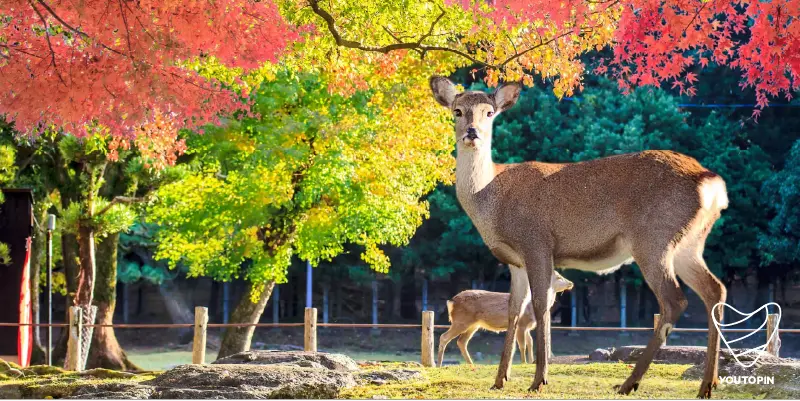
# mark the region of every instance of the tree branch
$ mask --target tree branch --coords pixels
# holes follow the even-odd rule
[[[462,57],[473,63],[489,68],[501,69],[513,61],[526,54],[541,47],[546,46],[556,41],[573,33],[571,29],[548,40],[516,53],[497,64],[493,64],[487,61],[477,59],[473,56],[461,50],[444,46],[431,46],[421,44],[425,39],[432,36],[436,24],[445,16],[445,10],[440,7],[441,13],[432,23],[427,33],[423,35],[415,42],[405,42],[401,41],[385,27],[383,28],[399,43],[395,43],[383,46],[369,46],[359,42],[350,40],[343,38],[336,27],[335,20],[331,14],[320,7],[319,0],[309,0],[309,4],[313,12],[324,20],[331,35],[338,46],[371,52],[388,53],[392,51],[404,49],[419,51],[423,54],[430,51],[441,51],[453,53]],[[619,0],[609,0],[608,2],[615,5]]]
[[[86,40],[91,38],[88,34],[72,26],[55,13],[56,12],[43,1],[45,0],[36,0],[46,11],[61,24],[66,28],[76,33],[84,39]],[[103,48],[119,55],[125,56],[125,54],[107,46],[101,42],[97,42]],[[30,5],[33,7],[33,4]]]
[[[52,46],[49,30],[49,25],[44,17],[35,5],[31,2],[29,2],[30,5],[41,20],[44,26],[46,42],[47,42],[50,53],[51,63],[56,74],[63,85],[67,87],[67,85],[60,72],[56,63],[55,52]]]
[[[109,211],[114,205],[119,204],[129,204],[141,202],[145,200],[145,198],[139,197],[132,197],[116,196],[108,205],[94,215],[96,216],[100,216]]]

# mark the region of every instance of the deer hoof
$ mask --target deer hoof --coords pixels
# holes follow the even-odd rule
[[[502,390],[504,386],[504,384],[502,383],[496,383],[489,389],[492,390]]]
[[[627,395],[634,391],[638,391],[639,383],[637,382],[630,384],[627,381],[621,385],[618,385],[614,386],[614,390],[615,390],[619,393],[625,395]]]
[[[711,398],[712,389],[716,387],[715,383],[703,381],[701,385],[700,390],[698,394],[698,398],[703,399],[707,399]]]
[[[545,379],[540,379],[542,380],[537,380],[529,387],[528,391],[531,392],[540,392],[544,389],[544,385],[548,384],[547,380]]]

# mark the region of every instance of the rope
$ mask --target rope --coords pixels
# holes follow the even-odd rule
[[[371,324],[367,323],[361,324],[339,323],[318,323],[317,327],[342,328],[410,329],[421,328],[422,324]],[[95,328],[102,327],[139,329],[176,328],[192,328],[196,325],[189,323],[181,324],[100,324],[84,325],[82,326]],[[207,325],[208,328],[247,327],[270,328],[285,328],[304,327],[304,323],[212,323]],[[654,331],[649,327],[582,327],[560,326],[551,326],[551,330],[582,331],[634,331],[641,332]],[[22,326],[45,327],[70,327],[65,323],[55,323],[51,324],[41,323],[37,324],[17,323],[0,323],[0,327],[18,327]],[[708,328],[673,328],[671,332],[707,332]],[[722,329],[723,332],[741,332],[748,333],[754,330],[750,329]],[[781,333],[800,333],[800,329],[777,329]],[[434,329],[449,329],[450,325],[434,325]],[[755,331],[765,332],[766,328]]]

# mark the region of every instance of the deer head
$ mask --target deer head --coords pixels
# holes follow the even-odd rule
[[[520,97],[521,86],[516,83],[503,84],[490,94],[478,91],[468,91],[457,93],[455,85],[447,78],[435,76],[430,79],[430,85],[435,99],[443,106],[452,110],[454,116],[457,147],[460,153],[464,151],[470,151],[491,152],[492,126],[495,117],[515,104]]]

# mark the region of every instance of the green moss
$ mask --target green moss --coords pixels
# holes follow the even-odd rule
[[[78,389],[82,387],[115,382],[135,383],[155,378],[154,374],[143,374],[112,378],[99,378],[93,374],[102,371],[102,375],[109,372],[120,373],[103,369],[91,370],[92,375],[70,372],[40,376],[28,376],[20,378],[13,378],[3,381],[0,385],[0,398],[44,399],[49,398],[57,399],[69,397]]]
[[[551,364],[549,370],[549,383],[541,394],[527,392],[535,372],[535,365],[514,365],[511,379],[502,391],[490,390],[496,373],[497,365],[476,365],[474,369],[466,365],[459,365],[440,368],[420,368],[426,379],[416,381],[395,383],[384,385],[367,385],[345,390],[339,397],[345,399],[371,399],[375,396],[397,399],[410,399],[414,398],[429,399],[541,398],[562,399],[607,399],[628,398],[633,399],[646,398],[695,399],[701,382],[681,379],[681,374],[691,365],[652,365],[637,391],[628,396],[622,396],[613,391],[613,386],[622,383],[631,372],[633,366],[622,363],[595,363],[578,365]],[[738,392],[734,393],[721,389],[714,393],[714,398],[753,398],[757,395]]]
[[[22,368],[17,364],[13,362],[0,359],[0,373],[4,373],[9,371],[10,370],[21,370]]]
[[[85,377],[90,377],[112,379],[114,378],[119,379],[131,378],[137,375],[133,373],[112,370],[101,368],[96,368],[94,369],[87,370],[79,373],[80,376]]]
[[[58,375],[68,373],[64,369],[56,366],[40,365],[35,365],[27,368],[23,370],[24,376],[37,375]]]

